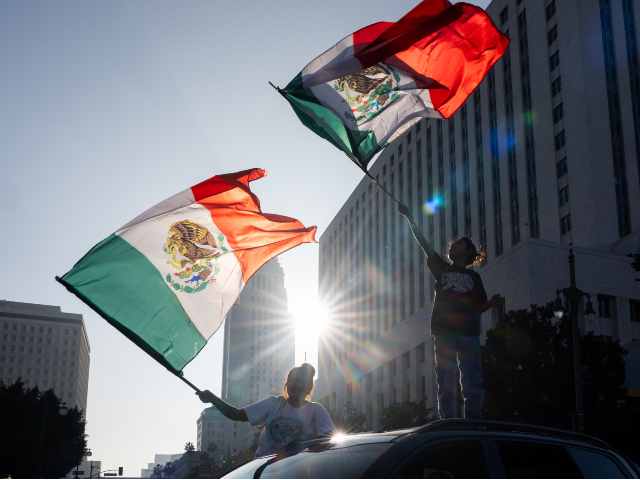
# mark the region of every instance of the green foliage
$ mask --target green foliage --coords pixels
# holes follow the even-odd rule
[[[187,453],[191,453],[195,451],[196,450],[195,447],[192,442],[187,442],[184,447],[184,452]]]
[[[45,396],[47,400],[47,409],[42,467],[43,478],[62,478],[81,462],[86,445],[84,412],[75,407],[64,416],[58,413],[59,405],[63,401],[57,397],[52,389],[41,391],[36,387],[24,389],[24,383],[20,378],[14,383],[8,386],[0,381],[0,450],[2,458],[1,465],[3,473],[9,474],[14,478],[36,478],[41,437],[43,416],[45,408]]]
[[[367,418],[366,414],[362,413],[358,413],[356,408],[352,403],[347,403],[339,410],[328,410],[328,413],[337,429],[338,433],[354,433],[363,431],[362,425],[366,422]]]
[[[254,458],[259,445],[259,439],[262,432],[263,427],[254,427],[253,430],[254,430],[252,442],[250,446],[245,450],[237,454],[235,458],[235,464],[239,465],[248,461]]]
[[[154,467],[153,472],[150,478],[163,479],[167,479],[171,478],[174,473],[176,468],[175,464],[176,462],[172,462],[168,461],[164,466],[158,464]]]
[[[400,402],[389,407],[383,409],[379,418],[384,430],[391,430],[417,427],[422,426],[437,420],[437,417],[433,414],[435,407],[426,408],[428,398],[426,397],[420,400]]]
[[[483,410],[485,419],[531,424],[568,430],[572,429],[572,415],[575,411],[574,370],[571,319],[567,316],[557,321],[553,315],[553,302],[541,307],[534,305],[528,310],[509,311],[487,335],[486,343],[482,348],[482,359],[485,393]],[[627,390],[623,387],[626,350],[617,342],[607,342],[591,332],[581,336],[581,356],[586,433],[603,439],[613,446],[626,451],[638,461],[640,454],[640,405],[627,397]]]

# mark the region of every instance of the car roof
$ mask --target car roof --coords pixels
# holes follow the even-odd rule
[[[337,435],[332,437],[322,437],[281,448],[280,453],[293,453],[305,451],[318,451],[373,443],[396,442],[409,435],[463,432],[478,434],[487,433],[492,434],[508,434],[520,436],[524,435],[537,437],[541,439],[548,438],[586,444],[601,448],[610,449],[607,443],[595,437],[569,431],[540,426],[498,421],[466,419],[448,419],[436,421],[420,427],[388,431],[364,432]]]
[[[602,440],[595,437],[575,432],[541,426],[489,420],[461,419],[447,419],[434,422],[412,430],[411,433],[459,432],[463,431],[472,432],[487,432],[509,434],[529,435],[543,438],[548,437],[592,445],[601,448],[610,448],[608,444]]]

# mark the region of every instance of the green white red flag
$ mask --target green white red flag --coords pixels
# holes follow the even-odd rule
[[[231,174],[215,176],[181,192],[149,209],[98,244],[58,281],[164,366],[176,373],[195,357],[218,328],[248,280],[262,265],[277,255],[303,243],[314,242],[315,226],[306,228],[297,220],[284,216],[262,213],[259,200],[250,190],[249,183],[267,175],[263,169],[253,169]]]
[[[488,15],[478,7],[464,3],[452,5],[446,0],[425,0],[397,22],[380,22],[364,28],[347,37],[308,64],[281,92],[291,105],[303,124],[344,152],[363,169],[380,150],[424,117],[449,118],[460,107],[506,50],[510,40],[497,29]]]

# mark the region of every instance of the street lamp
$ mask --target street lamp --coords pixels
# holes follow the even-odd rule
[[[582,291],[576,287],[574,257],[572,248],[570,251],[569,258],[570,272],[570,287],[562,289],[556,291],[557,297],[554,308],[554,315],[559,319],[563,318],[566,313],[559,295],[563,293],[569,302],[570,309],[569,313],[571,317],[573,342],[574,369],[575,385],[576,409],[575,419],[573,427],[574,431],[581,433],[585,433],[584,422],[584,413],[582,383],[582,371],[580,355],[580,335],[578,317],[579,302],[583,296],[587,298],[585,314],[585,318],[588,323],[587,330],[595,319],[596,315],[589,294]]]
[[[45,391],[44,396],[44,406],[42,422],[41,437],[40,442],[38,463],[37,478],[42,478],[42,465],[45,431],[46,421],[49,403],[48,394]],[[56,404],[59,406],[58,413],[62,416],[68,415],[69,409],[66,405],[66,402],[58,403]]]

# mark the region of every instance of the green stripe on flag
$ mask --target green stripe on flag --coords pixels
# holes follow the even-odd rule
[[[351,160],[361,168],[366,169],[369,162],[379,151],[383,149],[385,145],[378,145],[374,131],[360,131],[347,128],[339,116],[324,106],[315,96],[310,89],[301,89],[293,92],[282,91],[283,96],[287,99],[302,123],[319,136],[347,154]]]
[[[175,373],[180,372],[184,366],[196,356],[207,342],[193,324],[160,272],[144,255],[123,239],[114,234],[98,244],[75,265],[60,281],[68,289],[101,315],[106,320],[156,360]]]

